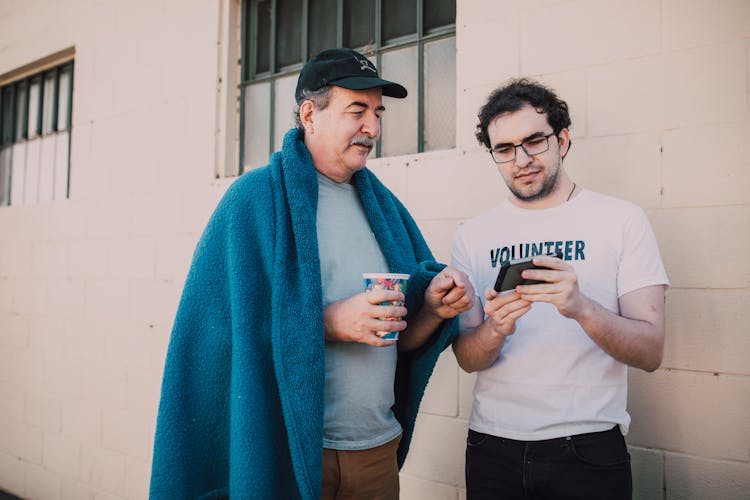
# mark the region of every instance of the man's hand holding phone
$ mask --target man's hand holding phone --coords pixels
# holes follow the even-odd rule
[[[515,332],[515,321],[530,310],[533,301],[523,297],[519,287],[526,286],[534,287],[544,282],[543,278],[537,276],[533,273],[541,269],[550,270],[554,268],[545,266],[543,262],[535,261],[535,256],[516,260],[503,262],[501,266],[493,288],[486,290],[484,311],[487,317],[489,325],[495,334],[505,337]],[[555,257],[563,257],[558,253]]]
[[[530,284],[519,284],[515,289],[522,299],[531,302],[545,302],[553,304],[564,317],[575,318],[586,305],[586,299],[580,292],[578,285],[577,276],[572,266],[557,256],[545,256],[534,256],[533,261],[535,267],[522,270],[521,275],[524,279],[534,281]]]
[[[504,338],[514,333],[516,328],[515,321],[531,309],[532,302],[522,299],[520,294],[515,291],[509,291],[504,293],[500,293],[493,289],[489,288],[485,292],[485,300],[484,311],[487,317],[486,322],[494,334],[500,337]]]

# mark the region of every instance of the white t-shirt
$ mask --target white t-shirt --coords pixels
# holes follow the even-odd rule
[[[478,373],[474,391],[474,403],[469,425],[475,431],[517,440],[538,440],[606,430],[617,424],[627,433],[630,418],[626,410],[627,388],[627,366],[611,357],[595,344],[576,321],[562,316],[552,304],[535,302],[531,310],[516,322],[516,332],[507,338],[499,356],[490,367]],[[522,209],[507,201],[461,226],[454,238],[452,264],[467,273],[482,301],[485,289],[493,286],[501,261],[560,251],[566,261],[574,267],[581,292],[614,313],[619,313],[618,298],[625,294],[643,287],[668,283],[654,234],[643,210],[631,203],[584,189],[579,195],[568,202],[548,209],[538,210]]]

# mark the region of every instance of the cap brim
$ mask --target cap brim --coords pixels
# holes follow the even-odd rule
[[[352,90],[365,90],[373,88],[382,88],[382,95],[397,98],[404,98],[408,95],[406,88],[399,84],[376,77],[348,77],[328,82],[329,85],[337,86]]]

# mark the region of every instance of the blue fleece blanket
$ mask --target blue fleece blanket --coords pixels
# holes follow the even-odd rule
[[[285,136],[282,151],[273,154],[269,165],[242,175],[230,186],[211,218],[197,247],[175,320],[166,361],[155,440],[150,491],[150,498],[266,498],[270,499],[319,498],[321,486],[324,368],[324,341],[322,315],[322,291],[316,231],[317,181],[311,157],[294,129]],[[423,294],[431,278],[440,271],[418,229],[401,202],[365,168],[353,177],[370,223],[392,272],[411,273],[405,304],[412,314],[422,306]],[[398,456],[400,467],[406,457],[421,397],[440,352],[451,343],[456,331],[454,321],[446,321],[423,348],[408,355],[400,355],[397,366],[394,413],[404,429]]]

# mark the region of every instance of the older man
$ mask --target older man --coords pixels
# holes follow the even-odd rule
[[[273,154],[269,165],[241,176],[227,191],[199,242],[174,326],[165,371],[155,444],[151,489],[152,498],[234,497],[239,498],[398,498],[398,469],[405,458],[423,391],[440,352],[453,340],[455,316],[470,308],[475,294],[464,273],[435,263],[417,227],[402,204],[364,165],[380,133],[380,117],[385,109],[381,96],[406,97],[406,88],[382,78],[366,57],[348,48],[323,51],[303,67],[296,90],[298,128],[286,134],[281,151]],[[381,290],[365,293],[361,276],[365,272],[395,272],[411,274],[405,295],[398,291]],[[381,338],[382,331],[401,332],[398,341]]]

